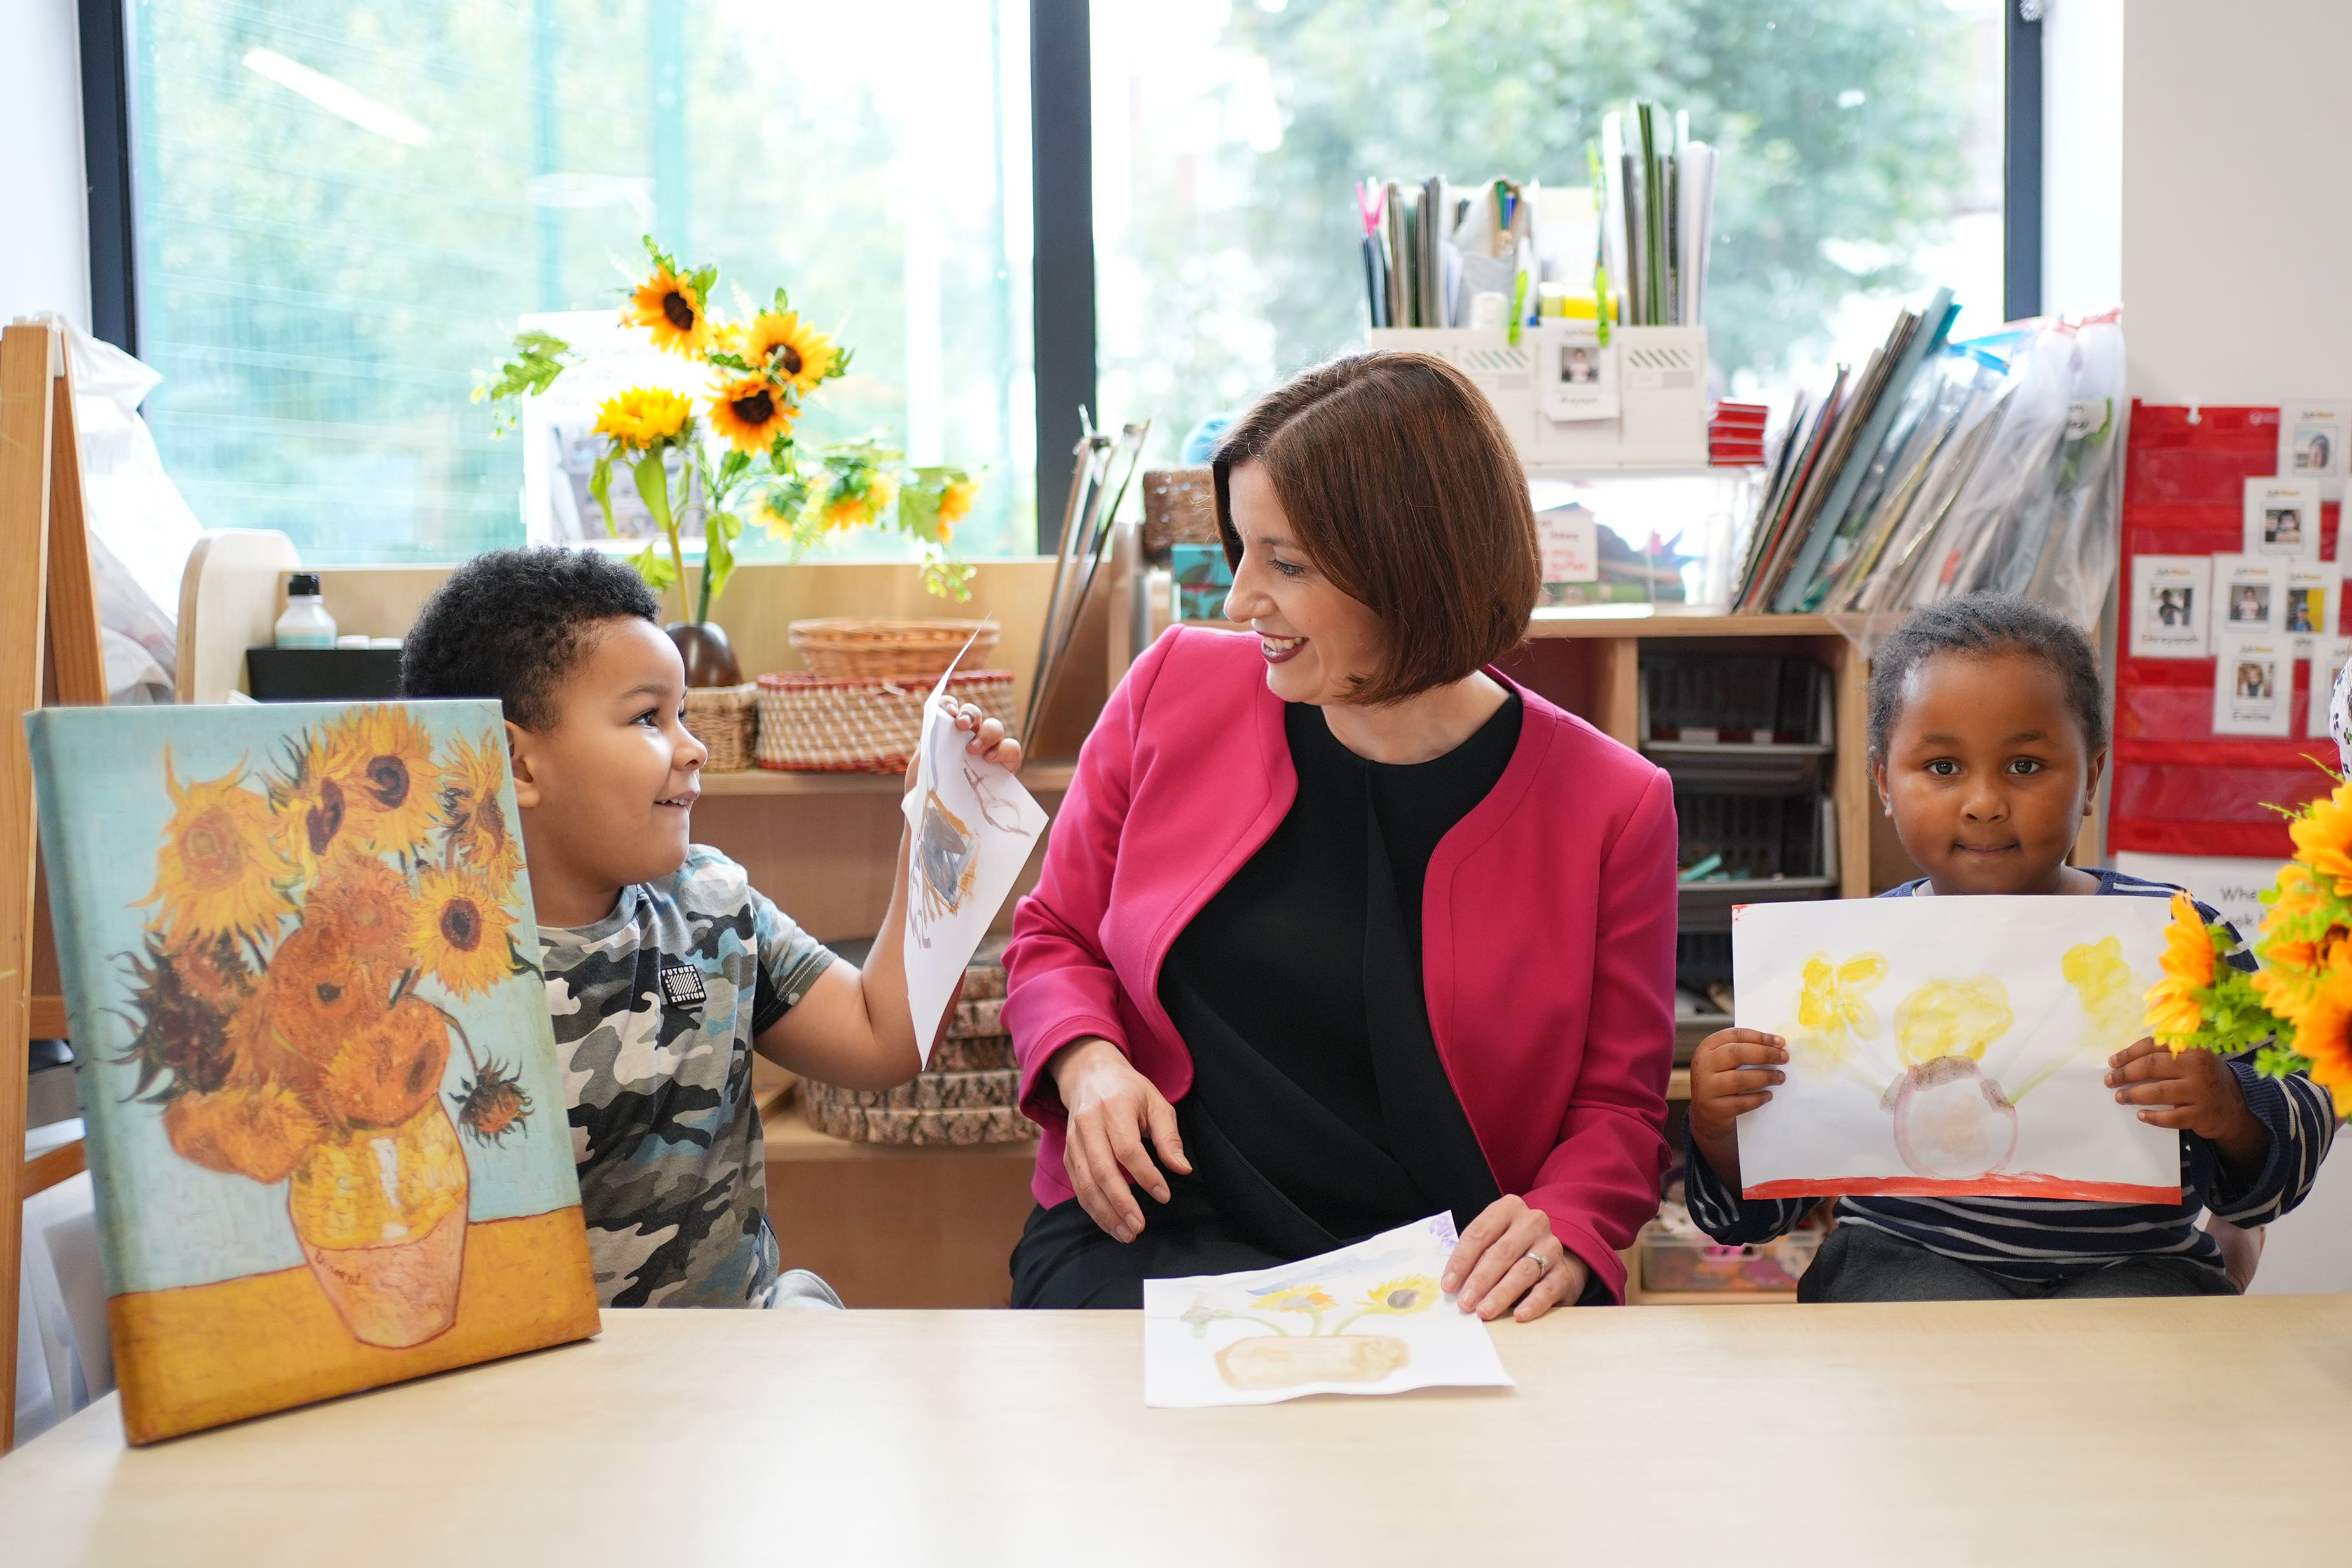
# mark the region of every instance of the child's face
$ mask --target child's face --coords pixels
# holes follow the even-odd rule
[[[555,694],[556,720],[541,732],[507,726],[514,757],[515,789],[541,924],[579,925],[602,917],[623,885],[666,876],[682,864],[688,846],[689,819],[707,751],[681,725],[685,676],[677,647],[660,629],[636,618],[616,618],[590,632],[584,651]]]
[[[1939,653],[1913,668],[1887,741],[1886,756],[1873,762],[1878,787],[1906,850],[1929,876],[1937,894],[2048,894],[2062,891],[2063,862],[2084,817],[2105,755],[2090,753],[2059,674],[2042,660],[2023,653],[1970,654]]]

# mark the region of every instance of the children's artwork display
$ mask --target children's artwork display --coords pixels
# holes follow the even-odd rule
[[[923,1063],[928,1067],[932,1042],[967,967],[1047,823],[1047,815],[1009,769],[969,752],[970,732],[959,729],[944,699],[953,661],[926,702],[918,751],[918,776],[902,801],[910,833],[903,954],[913,1024]]]
[[[2285,637],[2264,634],[2246,636],[2222,635],[2213,639],[2216,663],[2211,729],[2215,736],[2231,735],[2284,737],[2291,733],[2294,642]]]
[[[99,1209],[113,1351],[127,1436],[138,1443],[595,1333],[600,1323],[498,704],[442,703],[40,710],[26,716],[52,912]]]
[[[2169,911],[2165,899],[2124,896],[1930,897],[1744,905],[1734,912],[1733,944],[1738,1025],[1783,1037],[1790,1060],[1770,1102],[1739,1117],[1737,1127],[1744,1194],[1754,1198],[1848,1194],[1992,1196],[2175,1203],[2179,1194],[2179,1134],[2144,1124],[2103,1082],[2109,1056],[2146,1036],[2144,996],[2158,978]]]
[[[1512,1386],[1482,1320],[1461,1310],[1438,1284],[1457,1239],[1452,1218],[1442,1213],[1320,1256],[1262,1270],[1144,1281],[1145,1404],[1157,1408],[1268,1404],[1315,1394],[1379,1395],[1432,1386]]]

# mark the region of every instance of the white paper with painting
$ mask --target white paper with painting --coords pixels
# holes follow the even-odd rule
[[[905,794],[902,807],[910,832],[903,953],[912,1019],[922,1061],[928,1067],[931,1046],[966,967],[1043,833],[1048,816],[1009,769],[969,752],[970,732],[960,730],[942,699],[961,652],[936,685],[925,707],[915,785]]]
[[[1320,1256],[1262,1270],[1144,1281],[1145,1403],[1157,1408],[1268,1404],[1315,1394],[1379,1395],[1432,1386],[1511,1386],[1484,1322],[1439,1289],[1439,1281],[1457,1239],[1452,1218],[1442,1213]]]
[[[1874,1194],[2022,1197],[2177,1203],[2180,1186],[2179,1134],[2142,1123],[2103,1082],[2108,1057],[2145,1036],[2145,994],[2159,977],[2168,901],[2137,896],[1927,897],[1741,906],[1733,920],[1738,1025],[1782,1036],[1791,1058],[1771,1101],[1737,1123],[1743,1191],[1750,1197]]]

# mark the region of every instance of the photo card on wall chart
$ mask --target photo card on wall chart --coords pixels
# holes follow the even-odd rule
[[[2208,655],[2213,560],[2210,556],[2140,556],[2134,558],[2131,591],[2132,655],[2146,657],[2196,658]]]
[[[2217,555],[2211,558],[2213,603],[2209,634],[2215,641],[2225,635],[2272,635],[2283,631],[2284,605],[2284,568],[2283,562],[2248,555]]]
[[[2309,657],[2314,637],[2332,635],[2336,631],[2336,601],[2342,580],[2336,573],[2334,563],[2312,561],[2288,564],[2285,571],[2282,631],[2294,638],[2294,653],[2299,657]]]
[[[2243,482],[2243,549],[2246,554],[2278,559],[2318,559],[2320,552],[2319,488],[2316,481],[2274,477],[2248,477]]]
[[[2330,636],[2312,639],[2311,680],[2304,735],[2310,738],[2333,740],[2330,720],[2334,690],[2346,664],[2352,662],[2352,637]]]
[[[2212,732],[2217,736],[2258,736],[2284,737],[2290,735],[2294,664],[2291,641],[2281,636],[2216,636],[2216,665]]]
[[[2316,485],[2322,500],[2341,500],[2347,466],[2346,440],[2352,433],[2352,403],[2330,400],[2302,400],[2281,405],[2277,475],[2282,478],[2307,481]]]

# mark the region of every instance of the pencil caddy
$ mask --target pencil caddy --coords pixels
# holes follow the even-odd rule
[[[1470,378],[1492,402],[1522,460],[1530,466],[1590,469],[1647,467],[1689,468],[1707,466],[1706,371],[1707,344],[1705,327],[1613,327],[1609,346],[1617,357],[1620,412],[1614,418],[1558,421],[1541,413],[1537,384],[1548,369],[1556,375],[1563,343],[1589,323],[1549,320],[1523,329],[1517,345],[1500,329],[1371,329],[1371,348],[1413,350],[1445,359]]]

